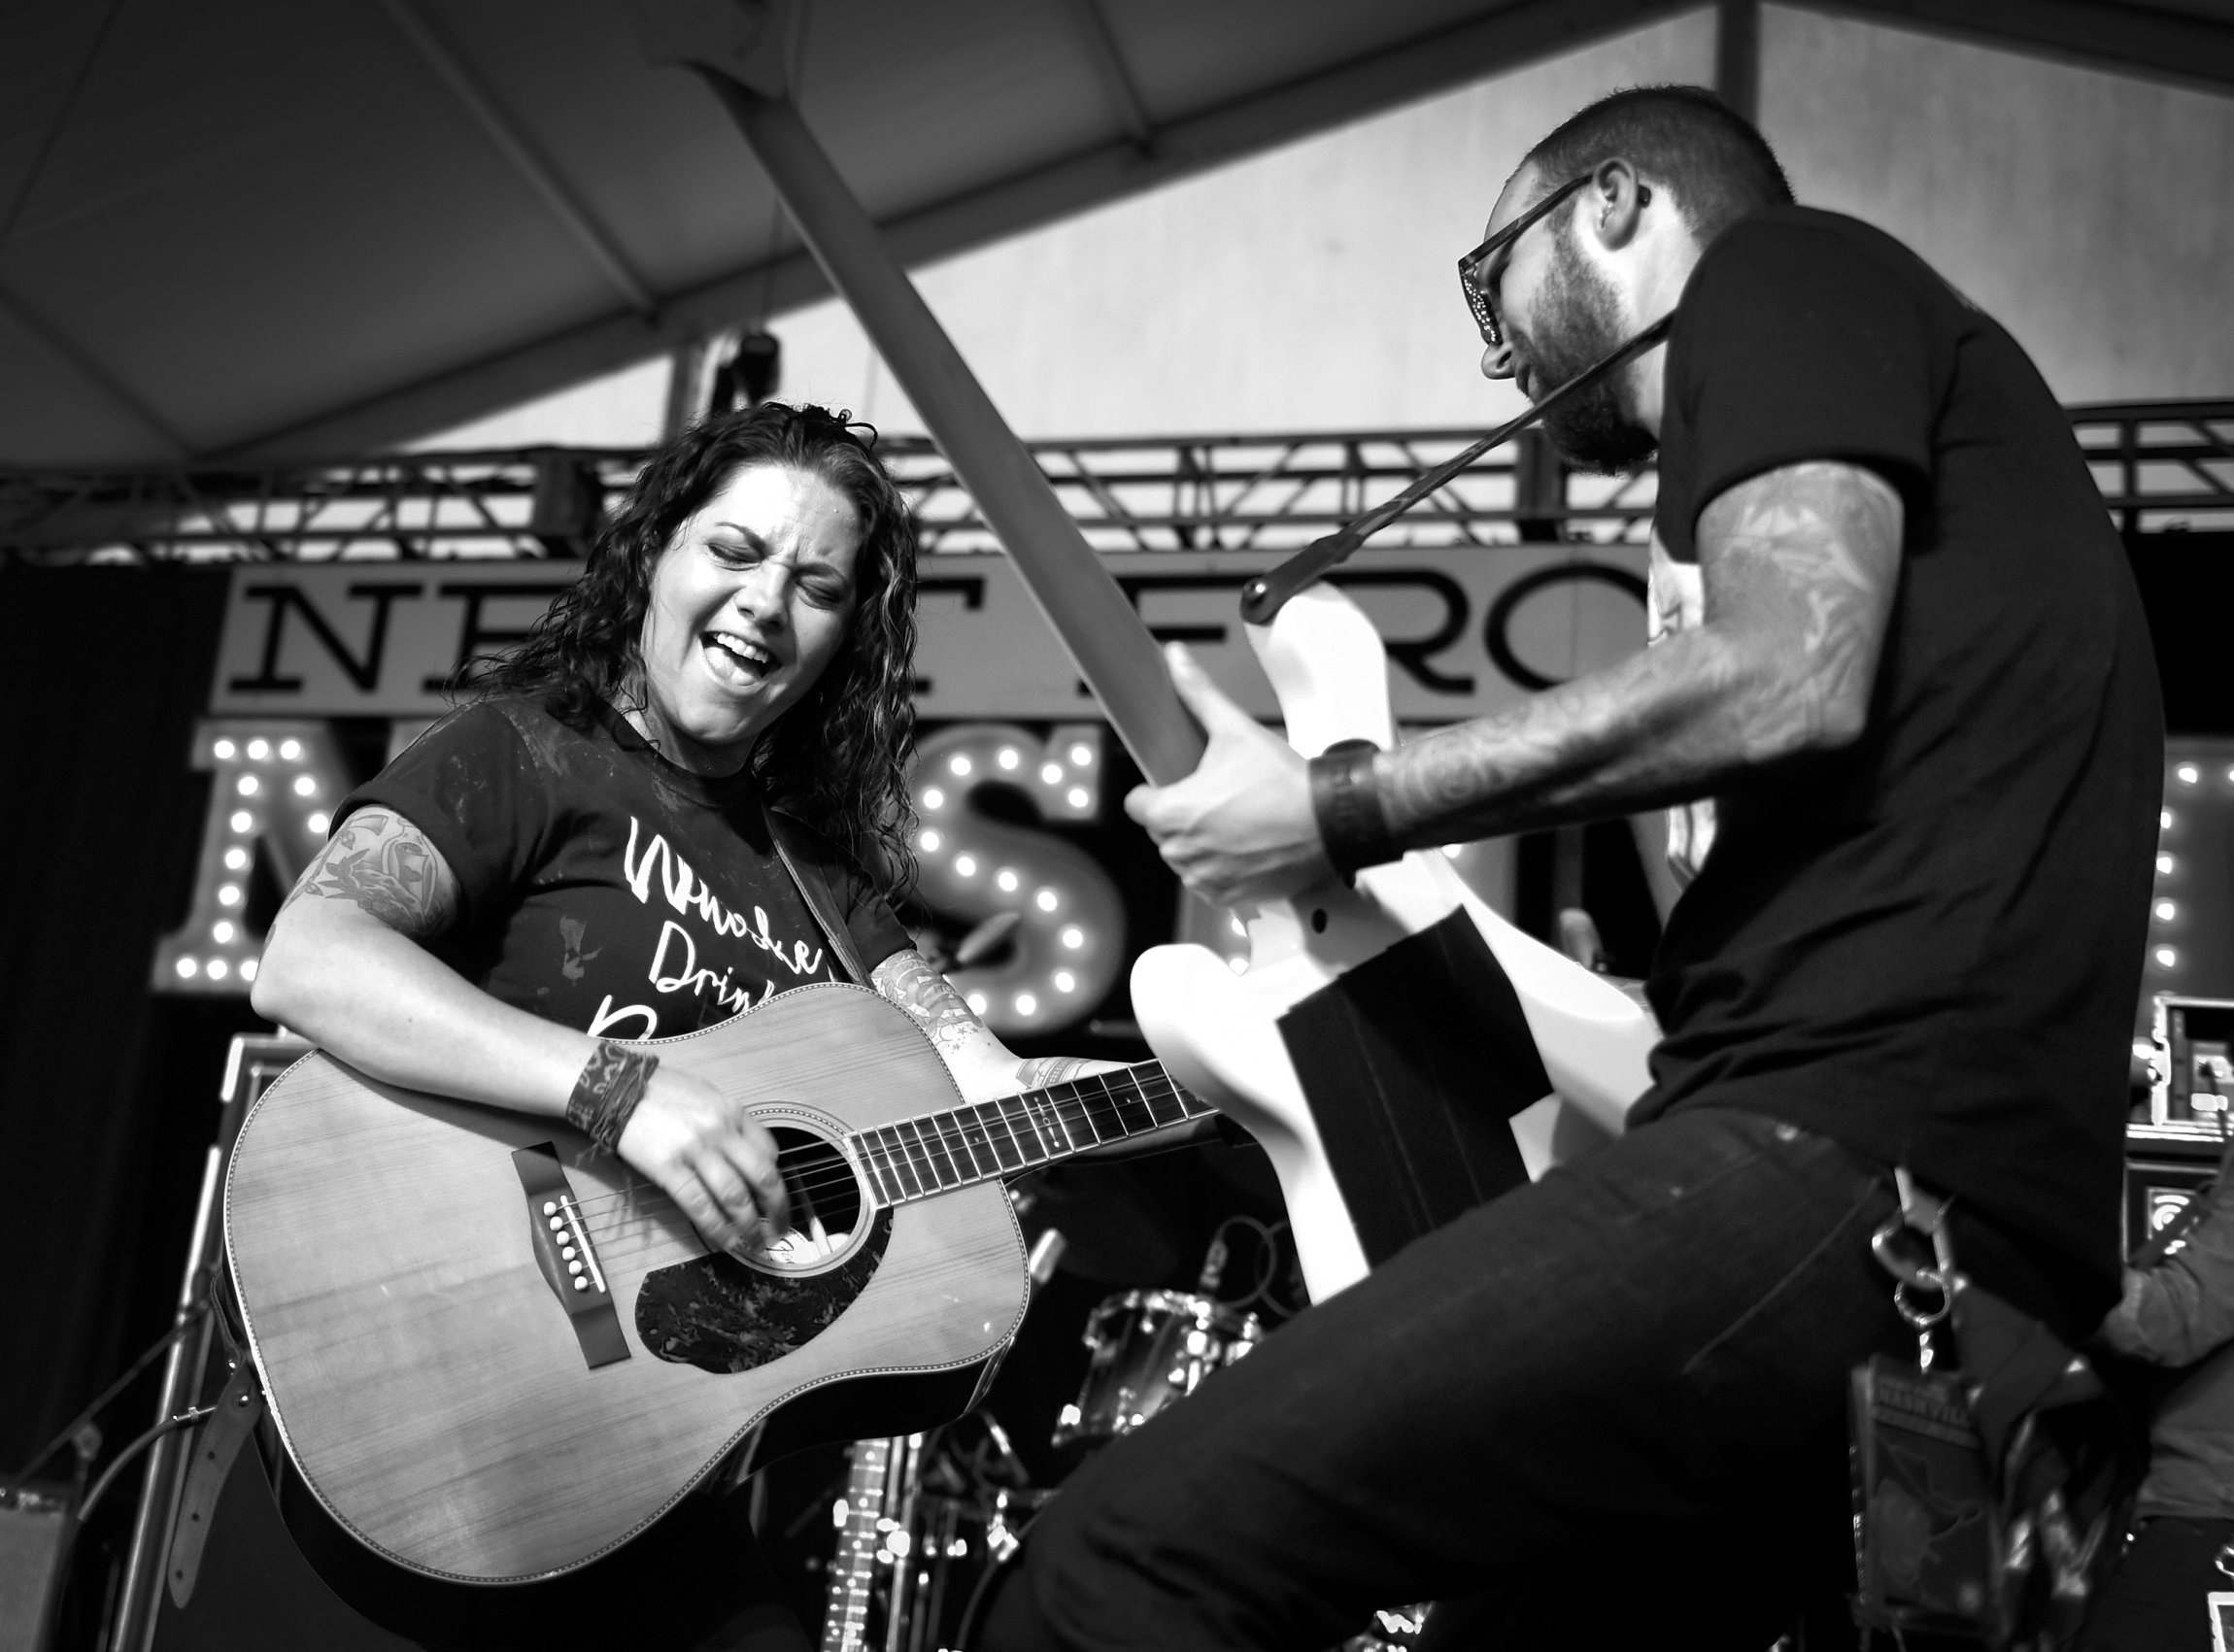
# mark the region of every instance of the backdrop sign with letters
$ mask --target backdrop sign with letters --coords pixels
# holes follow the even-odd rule
[[[210,705],[213,717],[435,717],[448,707],[443,689],[462,660],[511,646],[580,567],[572,562],[256,564],[235,570]],[[1388,647],[1395,716],[1404,725],[1439,724],[1496,712],[1533,691],[1610,663],[1643,645],[1644,546],[1556,544],[1361,553],[1333,577],[1373,619]],[[1098,715],[1092,700],[1005,556],[927,556],[922,566],[918,710],[926,719],[1077,720]],[[1192,644],[1212,675],[1256,715],[1274,715],[1272,695],[1249,653],[1236,609],[1246,580],[1280,559],[1275,552],[1104,553],[1104,562],[1158,637]]]

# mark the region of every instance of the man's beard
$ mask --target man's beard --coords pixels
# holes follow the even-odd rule
[[[1540,322],[1530,332],[1528,357],[1539,387],[1539,398],[1605,358],[1627,341],[1618,327],[1616,295],[1603,274],[1580,258],[1568,229],[1561,228],[1554,262],[1542,289]],[[1611,475],[1634,469],[1656,452],[1657,438],[1623,412],[1618,401],[1615,372],[1596,381],[1546,416],[1542,423],[1555,448],[1572,465]]]

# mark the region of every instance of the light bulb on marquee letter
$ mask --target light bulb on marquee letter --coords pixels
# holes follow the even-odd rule
[[[921,741],[910,775],[910,795],[922,825],[916,840],[921,899],[938,914],[974,925],[1007,913],[1016,917],[1008,953],[999,963],[952,969],[949,977],[994,1029],[1004,1036],[1051,1032],[1083,1021],[1113,987],[1126,961],[1122,896],[1113,879],[1092,856],[1050,833],[994,819],[972,805],[980,786],[1004,785],[1031,799],[1045,822],[1096,819],[1100,804],[1103,740],[1100,725],[1065,725],[1042,739],[1008,724],[968,724],[945,728]]]
[[[349,773],[329,727],[321,722],[226,721],[199,723],[193,736],[191,768],[214,775],[188,914],[183,926],[158,941],[153,963],[152,988],[162,993],[244,996],[253,982],[264,936],[239,921],[248,902],[249,875],[259,840],[286,893],[324,842],[331,802],[350,791]]]

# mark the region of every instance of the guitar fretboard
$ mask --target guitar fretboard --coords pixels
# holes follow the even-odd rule
[[[1214,1109],[1178,1087],[1157,1062],[1147,1062],[984,1103],[971,1104],[856,1132],[848,1138],[878,1195],[889,1203],[901,1203],[999,1177],[1209,1114]]]
[[[822,1645],[823,1652],[864,1652],[871,1596],[879,1544],[879,1518],[890,1513],[894,1447],[905,1445],[904,1439],[872,1438],[856,1441],[850,1450],[844,1523],[837,1535],[829,1573]]]

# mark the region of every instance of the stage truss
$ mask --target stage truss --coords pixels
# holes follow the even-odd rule
[[[644,457],[637,450],[540,448],[498,452],[408,453],[285,468],[0,472],[0,557],[17,564],[577,557]],[[1399,490],[1477,434],[1443,430],[1032,441],[1028,447],[1092,543],[1103,550],[1239,550],[1300,547]],[[1641,541],[1647,536],[1656,487],[1650,468],[1615,479],[1564,473],[1539,441],[1521,440],[1486,456],[1375,538],[1376,546],[1406,548],[1565,540]],[[2112,516],[2125,531],[2234,529],[2234,400],[2075,407],[2070,417]],[[951,554],[998,550],[966,492],[927,438],[887,438],[878,449],[914,501],[926,550]]]

